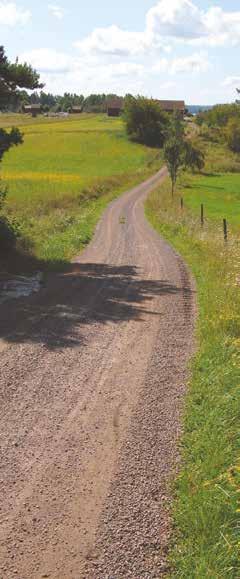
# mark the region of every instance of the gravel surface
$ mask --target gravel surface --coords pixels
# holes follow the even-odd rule
[[[0,351],[1,355],[0,420],[1,458],[0,489],[0,579],[32,579],[46,577],[61,579],[98,579],[158,578],[167,572],[166,556],[170,533],[170,505],[169,482],[178,468],[178,440],[181,429],[181,412],[187,378],[187,364],[192,350],[195,309],[194,286],[181,259],[150,227],[144,218],[143,203],[146,196],[167,174],[165,168],[145,183],[128,192],[109,206],[97,229],[93,242],[63,274],[50,274],[40,293],[1,305]]]

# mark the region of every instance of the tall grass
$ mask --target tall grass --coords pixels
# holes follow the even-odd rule
[[[227,244],[223,242],[222,228],[209,219],[202,230],[198,217],[188,209],[180,210],[181,189],[173,202],[170,193],[170,184],[166,183],[161,189],[152,193],[146,205],[146,214],[152,224],[182,255],[194,273],[197,282],[199,313],[197,332],[198,351],[192,363],[192,373],[186,400],[186,406],[182,444],[182,467],[176,486],[174,513],[175,530],[171,556],[173,577],[204,579],[236,578],[240,576],[239,556],[240,552],[240,463],[239,450],[240,434],[239,430],[240,410],[240,263],[239,255],[240,237],[236,233]]]

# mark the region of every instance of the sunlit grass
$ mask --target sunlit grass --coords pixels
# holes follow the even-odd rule
[[[179,185],[179,189],[184,200],[185,205],[191,209],[196,215],[200,216],[200,209],[202,203],[204,206],[205,219],[213,219],[220,224],[225,217],[229,221],[229,226],[235,228],[240,225],[240,155],[233,154],[223,143],[207,143],[200,139],[200,145],[204,148],[206,157],[206,164],[202,175],[192,175],[184,173],[181,177]]]
[[[61,119],[39,117],[35,119],[22,115],[0,115],[0,125],[7,127],[17,124],[24,134],[24,144],[11,150],[5,157],[1,167],[3,180],[8,186],[6,209],[9,216],[17,220],[23,244],[33,251],[37,257],[50,260],[68,259],[88,241],[92,233],[97,219],[108,201],[130,185],[139,182],[160,166],[159,153],[156,161],[156,151],[130,142],[126,136],[122,119],[112,119],[104,115],[89,115],[85,114]],[[93,217],[94,211],[96,215],[95,221]],[[92,226],[85,225],[89,222]]]
[[[185,430],[182,445],[183,464],[176,486],[176,498],[174,508],[175,531],[171,559],[173,568],[172,577],[204,579],[236,578],[240,576],[240,526],[239,519],[240,501],[239,432],[240,410],[240,256],[240,234],[233,231],[228,243],[224,242],[221,226],[214,220],[209,219],[203,229],[196,214],[187,208],[181,211],[180,204],[181,188],[173,201],[171,197],[169,182],[164,184],[158,191],[152,193],[146,205],[146,213],[153,226],[180,252],[192,270],[197,281],[199,314],[197,330],[198,351],[192,363],[192,374],[186,401]]]

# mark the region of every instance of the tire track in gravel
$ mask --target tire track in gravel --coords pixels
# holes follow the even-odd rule
[[[51,274],[39,295],[6,304],[0,310],[2,321],[1,341],[0,412],[1,470],[0,479],[0,579],[37,579],[43,577],[77,579],[158,577],[165,572],[166,552],[170,530],[168,484],[178,465],[177,441],[181,430],[181,411],[187,376],[187,365],[192,349],[195,308],[194,287],[181,258],[150,228],[144,217],[143,203],[146,195],[167,176],[165,168],[149,180],[125,194],[109,206],[97,228],[94,240],[76,261],[63,274]]]

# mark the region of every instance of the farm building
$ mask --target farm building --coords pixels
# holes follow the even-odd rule
[[[24,109],[24,113],[32,114],[33,117],[35,117],[39,114],[41,114],[41,105],[37,104],[34,104],[30,105],[25,105],[23,111]]]
[[[73,114],[78,114],[82,113],[83,109],[82,106],[72,106],[71,110],[69,111]]]
[[[177,111],[183,116],[184,116],[186,108],[185,106],[185,102],[184,101],[170,100],[157,100],[156,102],[159,104],[162,109],[163,110],[168,113],[173,113],[176,111]]]
[[[107,113],[109,117],[117,117],[122,113],[124,106],[124,98],[116,98],[108,101],[107,106]]]

